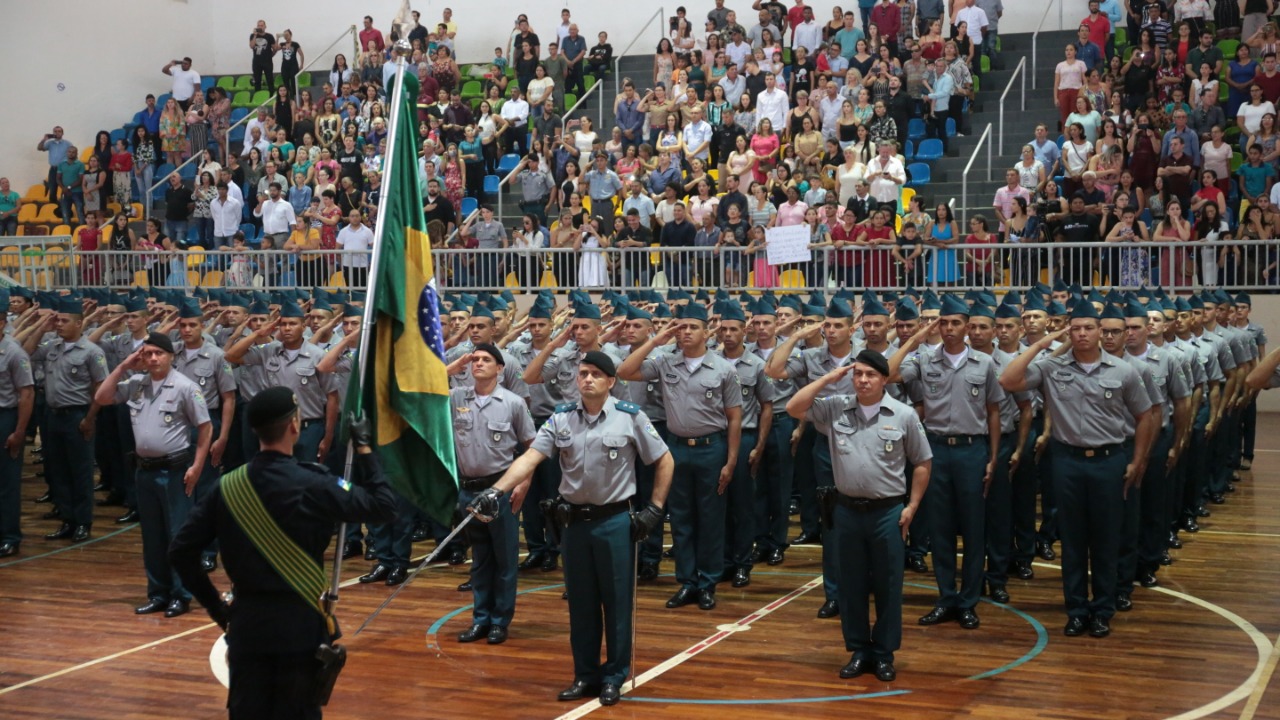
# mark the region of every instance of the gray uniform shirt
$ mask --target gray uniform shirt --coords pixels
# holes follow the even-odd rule
[[[191,430],[211,421],[203,393],[194,382],[176,370],[172,370],[161,383],[158,392],[153,390],[153,381],[149,375],[136,375],[116,385],[115,402],[126,402],[134,432],[137,455],[146,458],[159,458],[191,448]]]
[[[519,446],[531,443],[535,435],[533,422],[524,400],[501,386],[497,386],[486,402],[479,402],[474,387],[453,388],[450,392],[451,415],[453,420],[459,476],[472,478],[481,477],[504,471],[511,465]]]
[[[518,358],[506,350],[501,350],[505,363],[499,376],[499,385],[512,392],[527,403],[530,395],[528,386],[523,379],[523,366]],[[450,388],[456,388],[474,387],[474,379],[471,372],[470,364],[466,364],[459,374],[449,376]]]
[[[1126,361],[1103,354],[1093,372],[1087,372],[1075,359],[1072,350],[1061,357],[1036,359],[1028,368],[1024,381],[1029,389],[1043,389],[1052,423],[1051,434],[1053,439],[1071,446],[1087,448],[1120,443],[1126,439],[1125,422],[1151,409],[1151,401],[1136,369]]]
[[[1003,398],[999,405],[1001,422],[1001,434],[1016,432],[1020,413],[1018,406],[1019,402],[1027,402],[1034,403],[1035,392],[1020,392],[1018,393],[1005,393]],[[996,367],[997,377],[1015,357],[995,346],[991,355]]]
[[[837,395],[816,399],[804,418],[828,437],[835,485],[841,493],[854,498],[873,499],[887,498],[906,494],[906,464],[918,465],[933,458],[931,449],[925,437],[924,427],[914,409],[886,394],[882,399],[877,413],[869,419],[863,418],[856,395]]]
[[[242,366],[261,366],[266,387],[283,386],[293,390],[298,399],[302,420],[309,421],[324,419],[328,392],[328,379],[315,368],[325,354],[315,345],[305,342],[299,348],[295,357],[291,360],[280,340],[272,342],[250,348],[243,358]]]
[[[32,356],[32,361],[44,366],[46,400],[49,407],[56,409],[91,404],[94,386],[104,380],[108,373],[104,351],[83,336],[75,342],[69,345],[59,337],[40,345]]]
[[[584,353],[573,346],[560,348],[554,351],[543,365],[542,378],[545,389],[556,406],[568,402],[576,402],[581,398],[576,382],[578,369]],[[600,349],[612,357],[619,366],[626,358],[613,354],[617,350],[611,351],[609,345]],[[618,382],[611,394],[616,398],[622,399],[623,387]]]
[[[1127,354],[1121,357],[1135,368],[1138,373],[1144,390],[1153,407],[1157,407],[1161,393],[1154,380],[1150,366]],[[1125,437],[1133,437],[1136,433],[1136,418],[1130,417],[1125,420]]]
[[[618,379],[614,389],[621,388],[621,392],[613,393],[616,398],[639,405],[652,422],[659,423],[666,423],[665,406],[661,389],[657,381],[629,381]],[[614,343],[608,343],[601,349],[612,357],[627,357],[635,346],[621,346]],[[663,348],[656,348],[653,353],[663,352]]]
[[[1149,368],[1154,389],[1148,391],[1156,393],[1152,397],[1153,404],[1158,403],[1162,409],[1162,427],[1167,426],[1172,417],[1174,401],[1190,396],[1192,387],[1183,370],[1180,360],[1171,351],[1148,344],[1146,353],[1140,357],[1127,354],[1126,357],[1145,365]]]
[[[922,350],[901,364],[901,378],[909,387],[915,384],[925,407],[925,425],[931,432],[943,435],[987,435],[987,405],[1002,403],[1006,394],[999,385],[995,361],[992,357],[968,348],[964,358],[958,366],[953,368],[942,349],[932,352]]]
[[[828,347],[825,343],[817,348],[807,348],[801,351],[798,357],[794,354],[788,358],[786,366],[787,377],[798,387],[814,382],[840,365],[847,364],[857,353],[857,346],[851,345],[850,357],[840,360],[833,358]],[[843,377],[835,383],[826,386],[819,392],[819,397],[826,397],[834,395],[853,395],[852,374]]]
[[[12,337],[4,336],[0,341],[0,409],[15,409],[19,403],[19,392],[22,388],[34,386],[33,371],[29,356],[23,348]]]
[[[193,358],[188,359],[185,345],[179,341],[175,347],[173,367],[196,384],[204,395],[208,411],[217,411],[221,405],[221,394],[228,392],[234,393],[238,388],[230,363],[225,360],[224,353],[221,349],[207,342],[200,347]]]
[[[733,366],[741,385],[742,407],[741,430],[758,430],[760,416],[763,403],[776,403],[776,391],[765,373],[765,363],[758,356],[745,351],[742,356],[735,359],[723,358]]]
[[[535,418],[548,418],[554,410],[555,405],[548,391],[545,383],[538,383],[531,385],[527,385],[530,411]],[[519,362],[520,368],[526,368],[539,351],[527,342],[516,341],[508,345],[506,351]]]
[[[773,386],[774,400],[773,414],[785,413],[785,405],[797,391],[796,382],[791,379],[777,380],[766,376],[766,382]],[[781,344],[776,343],[773,349],[761,349],[754,343],[747,343],[747,352],[754,354],[767,364],[772,354]],[[802,351],[794,347],[792,354],[788,360],[788,364],[793,359],[799,359]]]
[[[705,353],[691,371],[681,350],[675,349],[652,354],[643,361],[641,372],[644,380],[659,380],[668,414],[667,427],[673,435],[683,438],[699,437],[726,430],[728,426],[727,409],[742,406],[742,397],[738,375],[731,364],[722,357],[710,352]]]
[[[538,432],[531,447],[546,457],[558,459],[562,472],[559,492],[570,503],[600,505],[630,499],[636,492],[636,457],[646,464],[652,464],[668,452],[667,447],[649,420],[637,406],[609,397],[599,415],[591,419],[579,403],[561,405]]]

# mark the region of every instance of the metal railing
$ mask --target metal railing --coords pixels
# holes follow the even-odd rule
[[[1026,57],[1023,56],[1016,67],[1000,97],[998,119],[998,154],[1003,157],[1003,144],[1005,136],[1004,130],[1005,102],[1007,96],[1013,87],[1015,80],[1021,78],[1021,83],[1019,107],[1021,112],[1026,112]]]
[[[634,45],[649,28],[654,19],[660,19],[660,32],[661,36],[666,36],[665,8],[659,7],[649,18],[623,50],[615,56],[613,61],[614,65],[615,97],[620,94],[621,82],[621,78],[619,69],[621,60],[631,49]]]
[[[985,144],[987,157],[986,182],[992,181],[992,145],[995,144],[991,142],[992,124],[988,123],[978,141],[969,160],[962,173],[962,189],[960,211],[967,220],[969,207],[968,202],[968,192],[969,172]]]
[[[1059,30],[1064,29],[1063,25],[1064,19],[1064,12],[1062,0],[1050,0],[1046,6],[1040,21],[1032,35],[1032,90],[1037,89],[1037,84],[1038,56],[1037,52],[1038,44],[1038,35],[1042,31],[1049,12],[1055,4],[1058,5],[1059,13]]]
[[[764,251],[752,252],[737,246],[707,247],[468,249],[436,243],[433,251],[439,288],[450,291],[569,289],[604,290],[724,288],[731,291],[771,289],[802,292],[843,288],[900,291],[909,285],[919,289],[1024,288],[1036,282],[1052,283],[1058,278],[1087,287],[1161,287],[1174,292],[1211,287],[1280,293],[1280,246],[1275,241],[1026,243],[996,243],[995,226],[988,243],[934,243],[924,234],[917,246],[894,245],[892,239],[875,244],[811,245],[809,261],[770,266]],[[25,252],[0,251],[0,270],[21,284],[43,290],[83,287],[127,288],[132,286],[229,288],[235,290],[322,287],[366,287],[368,250],[186,250],[86,251],[29,244]]]

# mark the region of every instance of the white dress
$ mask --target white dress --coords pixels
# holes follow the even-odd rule
[[[574,133],[574,146],[579,152],[578,162],[580,170],[580,175],[585,175],[592,165],[591,154],[592,148],[598,136],[594,131],[587,133],[579,130]]]
[[[586,235],[583,239],[579,264],[578,280],[580,287],[600,287],[607,284],[607,275],[604,256],[600,249],[599,241],[595,235]]]
[[[864,179],[865,171],[865,165],[855,162],[851,169],[846,173],[843,164],[838,167],[836,171],[840,189],[839,200],[840,206],[844,207],[848,201],[855,193],[857,184]]]

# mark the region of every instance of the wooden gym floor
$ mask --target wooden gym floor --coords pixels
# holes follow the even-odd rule
[[[1134,611],[1117,615],[1110,639],[1063,637],[1062,591],[1056,563],[1037,562],[1035,580],[1010,582],[1010,606],[980,605],[981,629],[966,632],[954,624],[922,629],[914,620],[930,608],[936,592],[932,576],[907,574],[904,644],[898,656],[898,681],[885,685],[868,676],[845,682],[836,673],[847,660],[837,621],[815,619],[822,599],[818,548],[793,547],[782,566],[760,566],[743,591],[722,586],[713,612],[662,607],[676,586],[669,575],[639,589],[638,686],[615,708],[555,702],[555,694],[573,679],[559,573],[525,572],[510,638],[503,646],[459,645],[452,637],[470,623],[469,596],[454,589],[466,576],[466,567],[432,566],[358,638],[350,634],[391,590],[383,585],[346,587],[339,610],[351,656],[326,714],[332,718],[455,718],[481,714],[495,718],[774,718],[802,712],[806,717],[1007,718],[1280,718],[1280,682],[1275,675],[1280,639],[1280,415],[1260,419],[1255,467],[1193,536],[1188,534],[1157,589],[1136,589]],[[200,609],[180,618],[136,617],[131,608],[145,601],[138,527],[111,525],[118,508],[99,509],[93,541],[74,547],[41,539],[55,524],[38,519],[47,507],[32,503],[44,484],[29,476],[23,488],[24,542],[20,556],[0,561],[0,716],[9,720],[93,718],[223,718],[225,693],[210,671],[209,652],[219,633]],[[352,582],[369,564],[358,560],[344,564],[344,578]],[[225,590],[226,578],[219,569],[215,580]]]

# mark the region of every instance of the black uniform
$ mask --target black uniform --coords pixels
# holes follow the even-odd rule
[[[320,718],[320,709],[313,700],[318,662],[314,655],[320,644],[330,641],[324,619],[295,593],[255,547],[226,506],[220,485],[199,502],[174,540],[170,552],[171,563],[193,596],[206,608],[218,608],[223,600],[200,565],[201,551],[218,538],[226,571],[233,584],[234,594],[227,629],[228,658],[231,678],[228,706],[231,718]],[[321,565],[336,522],[379,523],[393,520],[396,499],[374,454],[354,455],[361,486],[354,486],[331,475],[319,465],[298,463],[292,456],[262,450],[248,465],[248,475],[266,510],[288,536]]]

